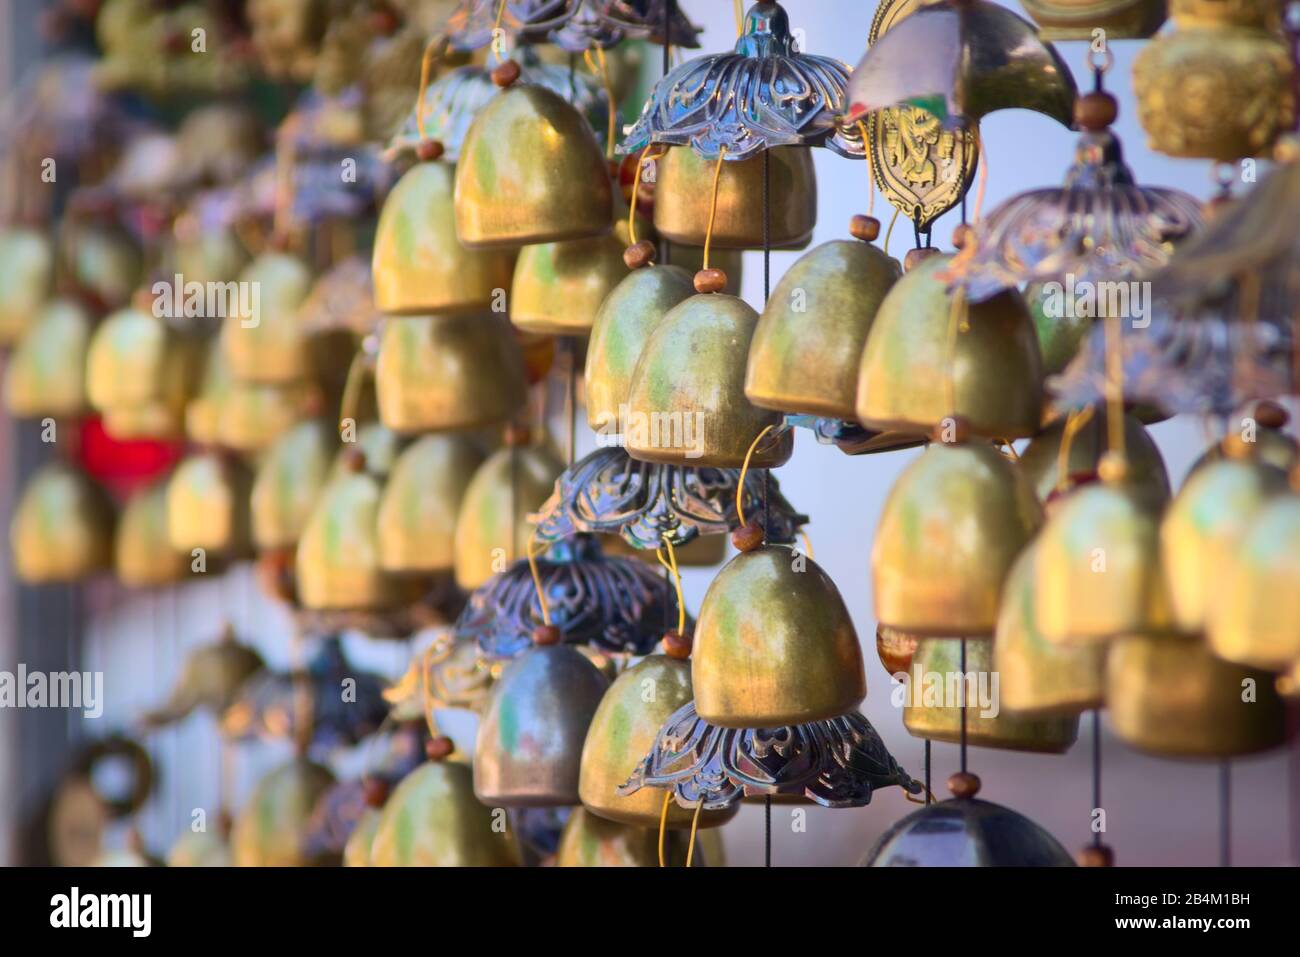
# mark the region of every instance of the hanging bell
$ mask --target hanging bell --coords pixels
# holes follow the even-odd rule
[[[320,405],[321,393],[312,382],[299,382],[273,385],[235,381],[232,385],[219,409],[217,426],[219,443],[222,447],[237,452],[252,455],[266,451],[309,412]]]
[[[98,222],[65,220],[59,236],[57,267],[63,280],[93,302],[103,303],[111,310],[126,305],[144,277],[141,251],[132,236],[121,227],[104,225]]]
[[[173,548],[190,556],[197,550],[217,555],[239,557],[247,552],[250,541],[249,494],[251,479],[243,465],[235,460],[210,451],[193,453],[179,463],[168,482],[167,498],[168,534]]]
[[[660,867],[658,831],[649,827],[618,823],[601,817],[580,806],[571,813],[562,833],[555,857],[555,867]],[[688,838],[680,832],[670,832],[664,836],[664,866],[687,866]],[[707,866],[707,861],[701,862],[702,855],[698,846],[692,855],[691,866]]]
[[[1057,420],[1033,438],[1019,455],[1018,464],[1020,470],[1042,501],[1046,503],[1055,492],[1067,490],[1076,484],[1094,480],[1106,446],[1107,426],[1105,409],[1098,406],[1087,422],[1072,433],[1065,464],[1065,475],[1061,474],[1061,450],[1066,429],[1066,419]],[[1124,444],[1128,465],[1123,482],[1157,506],[1162,506],[1170,496],[1170,484],[1163,458],[1154,440],[1139,420],[1131,414],[1124,414]]]
[[[232,858],[237,867],[298,867],[312,864],[304,852],[304,843],[310,814],[319,796],[335,782],[332,774],[325,768],[299,757],[267,773],[257,784],[247,803],[235,819],[231,841]]]
[[[251,527],[253,542],[259,550],[288,549],[296,544],[310,516],[311,511],[327,480],[335,443],[332,427],[322,420],[308,420],[300,423],[281,436],[261,459],[253,482],[250,499]]]
[[[17,503],[10,526],[11,557],[18,580],[31,584],[77,581],[111,568],[113,508],[103,491],[82,472],[59,462],[53,462],[40,468],[28,481]]]
[[[1014,559],[1042,522],[1042,509],[1028,484],[1014,465],[991,446],[977,442],[932,445],[903,471],[886,499],[877,527],[871,562],[876,618],[884,625],[912,635],[981,637],[994,631],[1002,587]]]
[[[390,192],[381,211],[375,237],[372,264],[375,306],[389,315],[437,314],[488,311],[501,291],[509,289],[514,262],[513,250],[472,250],[462,246],[456,236],[453,197],[454,167],[444,161],[419,162],[406,172]]]
[[[198,831],[186,829],[177,839],[168,851],[165,862],[168,867],[229,867],[233,865],[233,860],[228,842],[215,829]]]
[[[578,805],[581,750],[591,722],[609,683],[593,663],[577,649],[565,644],[539,644],[508,664],[490,699],[478,729],[473,772],[474,794],[487,806],[525,807]]]
[[[202,372],[196,394],[186,404],[184,416],[186,437],[192,442],[201,446],[217,446],[221,444],[221,410],[235,383],[223,350],[218,346],[209,346],[206,350]]]
[[[603,302],[628,274],[623,256],[626,243],[615,234],[569,241],[525,246],[520,252],[510,292],[510,318],[515,327],[527,333],[557,335],[586,335],[591,329]]]
[[[1103,30],[1106,40],[1144,39],[1152,36],[1165,21],[1167,0],[1021,0],[1021,5],[1039,27],[1039,36],[1048,41],[1073,40],[1092,40],[1097,29]]]
[[[260,255],[240,273],[238,288],[251,290],[248,302],[241,301],[223,320],[219,341],[234,377],[243,381],[267,383],[285,383],[310,377],[313,371],[306,333],[298,316],[298,308],[311,291],[311,274],[306,264],[293,255],[281,252],[267,252]]]
[[[388,318],[381,333],[375,376],[380,419],[387,428],[402,433],[468,428],[505,421],[521,409],[527,399],[522,354],[508,323],[498,314],[452,315]]]
[[[182,580],[188,574],[190,558],[172,547],[169,535],[167,499],[168,482],[161,480],[132,494],[123,508],[116,527],[114,543],[114,570],[119,581],[128,588],[146,588],[167,585]]]
[[[238,641],[232,628],[228,624],[217,640],[196,648],[187,655],[182,671],[164,705],[145,713],[142,720],[146,727],[155,728],[179,721],[201,707],[219,716],[237,701],[245,684],[265,668],[264,660],[253,648]]]
[[[378,546],[380,567],[391,573],[422,573],[449,572],[454,568],[456,523],[462,499],[484,457],[467,435],[427,435],[408,447],[398,458],[383,489],[378,508]]]
[[[55,254],[50,242],[42,233],[32,229],[11,227],[0,231],[0,348],[8,347],[18,341],[31,323],[49,293],[53,274]]]
[[[84,310],[71,300],[56,300],[40,308],[33,324],[21,338],[8,363],[4,378],[4,403],[10,414],[18,418],[71,417],[80,415],[87,407],[86,384],[86,355],[91,334],[90,321]]]
[[[456,168],[454,195],[456,233],[462,243],[469,247],[530,245],[608,234],[613,215],[612,186],[604,154],[584,116],[558,95],[538,85],[522,82],[502,91],[478,114],[465,137]]]
[[[372,852],[373,842],[382,818],[382,812],[379,808],[367,807],[354,827],[345,844],[342,856],[343,867],[365,867],[372,866]]]

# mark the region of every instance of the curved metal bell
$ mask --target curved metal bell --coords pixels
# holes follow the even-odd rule
[[[540,86],[520,82],[498,94],[478,115],[465,136],[456,170],[454,189],[456,231],[460,241],[468,247],[525,245],[608,234],[613,216],[612,187],[605,157],[586,119],[560,96]]]
[[[11,558],[15,574],[21,581],[32,584],[76,581],[111,568],[113,508],[104,492],[82,472],[60,462],[53,462],[41,467],[27,482],[15,508],[10,527]]]
[[[672,147],[657,162],[653,224],[657,234],[673,242],[702,248],[709,236],[711,249],[762,249],[764,245],[763,205],[755,199],[763,195],[764,158],[761,154],[744,160],[722,162],[720,173],[717,160],[704,159],[688,147]],[[802,249],[809,243],[816,222],[817,204],[816,176],[809,147],[785,146],[768,150],[768,240],[773,249]],[[716,205],[713,198],[716,172]]]
[[[1166,0],[1021,0],[1021,5],[1038,26],[1040,37],[1048,41],[1093,39],[1095,29],[1104,29],[1107,40],[1120,39],[1142,39],[1152,36],[1166,20]]]
[[[383,489],[378,508],[378,546],[380,568],[393,573],[449,572],[454,568],[456,522],[463,497],[483,459],[482,453],[469,437],[461,434],[427,435],[413,443],[398,458]]]
[[[141,251],[134,238],[122,227],[104,225],[93,220],[76,220],[65,217],[58,240],[58,265],[71,286],[112,308],[118,308],[126,304],[144,278]]]
[[[220,341],[234,378],[250,382],[285,383],[310,377],[313,372],[307,334],[298,318],[298,308],[311,291],[312,273],[301,259],[287,253],[265,252],[252,261],[239,275],[240,286],[257,292],[223,319]]]
[[[189,574],[190,558],[172,547],[169,535],[167,496],[168,481],[161,480],[132,494],[125,504],[118,520],[114,540],[114,571],[119,581],[128,588],[146,588],[171,584],[184,578]]]
[[[469,428],[505,421],[519,411],[527,398],[522,352],[506,320],[497,313],[473,315],[452,315],[388,318],[381,333],[375,377],[380,419],[387,428],[397,432],[417,432]]]
[[[532,647],[511,663],[502,674],[480,722],[476,741],[473,774],[475,796],[487,806],[524,807],[569,806],[579,804],[579,779],[582,749],[589,727],[609,682],[586,656],[567,644]]]
[[[207,347],[197,391],[185,406],[184,420],[186,437],[192,442],[201,446],[217,446],[221,444],[221,412],[223,404],[233,388],[235,381],[224,352],[218,345]]]
[[[158,727],[180,721],[198,708],[205,708],[219,716],[239,698],[242,688],[251,677],[264,669],[264,661],[255,649],[239,642],[229,625],[217,640],[193,649],[189,654],[166,702],[158,708],[146,712],[142,720],[147,727]]]
[[[1033,438],[1019,455],[1018,467],[1044,504],[1056,492],[1066,490],[1081,481],[1090,481],[1096,477],[1098,466],[1106,447],[1106,411],[1099,407],[1089,421],[1075,432],[1070,443],[1064,477],[1060,473],[1060,453],[1065,430],[1065,420],[1057,420]],[[1139,420],[1131,414],[1124,414],[1124,443],[1128,466],[1122,482],[1149,499],[1153,505],[1162,506],[1170,496],[1170,484],[1163,458],[1154,440]]]
[[[281,436],[261,459],[252,486],[250,501],[252,539],[257,548],[263,550],[292,548],[297,542],[310,516],[311,511],[327,480],[336,440],[330,424],[320,420],[309,420],[300,423]]]
[[[628,453],[638,460],[703,467],[741,467],[750,448],[765,427],[781,425],[781,415],[754,407],[744,396],[745,360],[759,315],[741,299],[724,294],[694,295],[669,311],[648,338],[633,373],[624,439]],[[793,436],[788,429],[756,448],[749,462],[753,468],[774,468],[787,461],[793,450]]]
[[[241,453],[254,454],[266,451],[282,436],[288,432],[312,409],[320,406],[321,393],[313,382],[303,381],[281,384],[269,384],[234,381],[218,407],[217,430],[219,443],[222,447]]]
[[[992,634],[1004,581],[1014,559],[1042,523],[1042,509],[1023,475],[993,446],[977,443],[932,445],[903,471],[888,495],[877,527],[871,562],[876,618],[884,625],[909,634],[937,636]]]
[[[936,254],[909,271],[889,291],[876,314],[862,353],[857,387],[856,420],[869,428],[928,434],[948,416],[961,416],[975,435],[1001,439],[1027,437],[1038,433],[1043,417],[1042,366],[1037,337],[1028,308],[1018,291],[1006,290],[985,301],[958,307],[940,276],[953,256]],[[955,308],[968,319],[954,338],[951,333]]]
[[[372,866],[372,849],[375,836],[382,818],[382,810],[375,808],[367,807],[353,829],[344,846],[342,857],[343,867],[365,867]]]
[[[18,342],[5,370],[4,381],[4,404],[9,413],[17,418],[70,417],[79,415],[87,409],[86,380],[86,358],[91,332],[89,316],[72,300],[60,299],[51,302],[40,308],[33,323]]]
[[[665,814],[663,793],[657,788],[643,788],[627,796],[617,793],[651,749],[662,726],[677,709],[692,700],[691,662],[657,654],[648,656],[619,675],[605,693],[591,721],[582,752],[579,791],[585,809],[600,818],[645,828],[658,827],[662,819],[668,828],[691,828],[695,812],[671,800]],[[700,813],[696,822],[702,828],[722,826],[740,809],[738,802],[730,808]]]
[[[236,866],[273,867],[311,866],[304,847],[309,818],[316,801],[334,782],[333,775],[325,768],[300,757],[263,775],[244,807],[236,817],[231,837],[232,858]]]
[[[34,229],[11,227],[0,231],[0,347],[7,347],[17,342],[26,330],[50,291],[55,261],[54,249],[46,236]]]
[[[251,479],[243,465],[237,461],[211,451],[194,453],[180,462],[167,483],[168,536],[174,549],[189,555],[196,549],[222,556],[242,556],[247,552],[250,540],[249,494]]]
[[[584,336],[590,331],[603,302],[628,274],[622,255],[626,246],[615,234],[569,241],[525,246],[520,252],[510,292],[510,319],[515,327],[528,333]]]
[[[855,417],[859,365],[869,330],[884,296],[902,274],[899,263],[868,242],[837,240],[820,245],[796,261],[778,283],[760,317],[749,351],[745,395],[757,406],[782,412],[824,416],[852,421]]]
[[[965,734],[968,745],[1005,750],[1053,753],[1065,753],[1077,739],[1078,719],[1076,712],[1021,714],[1002,708],[1001,676],[994,666],[994,643],[984,639],[922,638],[913,659],[903,718],[904,726],[911,735],[930,740],[961,743],[963,722],[961,696],[965,696]],[[965,669],[962,662],[962,641],[965,645]]]
[[[382,208],[376,230],[372,263],[375,306],[384,313],[400,315],[487,312],[499,290],[509,289],[515,259],[513,250],[472,250],[462,246],[456,235],[453,199],[454,167],[447,162],[419,162],[404,174],[390,192]]]
[[[692,670],[696,712],[705,723],[728,728],[768,728],[833,718],[855,709],[867,693],[862,653],[852,620],[834,583],[816,563],[788,548],[770,545],[738,555],[722,569],[711,584],[701,604],[694,642]]]
[[[556,867],[659,867],[659,836],[656,828],[614,822],[597,815],[580,806],[571,813],[562,833],[555,860]],[[665,836],[664,861],[666,866],[686,866],[688,840],[684,834],[671,832]],[[698,847],[691,862],[696,867],[700,856]],[[657,797],[658,792],[643,792]]]
[[[195,831],[187,829],[177,838],[168,851],[166,858],[166,867],[229,867],[234,864],[229,844],[215,829],[199,831]]]
[[[1271,428],[1256,425],[1255,442],[1251,447],[1253,457],[1260,462],[1273,466],[1289,473],[1300,459],[1300,447],[1295,438],[1279,428]],[[1228,456],[1234,438],[1230,437],[1211,446],[1197,458],[1189,469],[1184,482],[1200,469],[1213,462],[1219,461]]]

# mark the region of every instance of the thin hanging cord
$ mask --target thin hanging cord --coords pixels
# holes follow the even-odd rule
[[[1101,767],[1101,726],[1100,709],[1093,709],[1092,720],[1093,744],[1092,753],[1092,783],[1093,807],[1094,815],[1101,807],[1101,788],[1102,784]],[[1093,835],[1093,846],[1100,847],[1102,843],[1101,831],[1094,828]]]
[[[764,303],[766,307],[770,292],[770,152],[766,149],[763,153],[763,185],[762,194]],[[772,867],[772,798],[770,794],[765,796],[765,867]],[[764,528],[770,527],[768,484],[769,469],[763,471],[763,500]]]
[[[960,727],[960,769],[964,774],[967,770],[967,722],[966,681],[967,667],[966,640],[963,636],[961,640],[960,661],[961,678]]]
[[[1220,787],[1220,867],[1231,867],[1231,761],[1225,758],[1220,765],[1219,783]]]
[[[672,795],[672,789],[666,789],[664,795],[660,818],[658,841],[658,860],[660,869],[666,867],[665,848],[666,823],[669,809],[669,805]]]
[[[669,72],[671,64],[671,56],[670,45],[672,16],[676,8],[676,0],[667,0],[663,5],[661,75],[665,75]],[[671,263],[671,242],[666,238],[661,238],[661,246],[660,259],[666,265]]]
[[[765,795],[765,861],[764,866],[768,868],[772,867],[772,795]]]
[[[576,370],[577,346],[575,337],[567,336],[562,339],[566,358],[565,405],[567,466],[572,467],[576,457]]]
[[[927,738],[924,743],[924,760],[925,798],[925,804],[928,805],[933,802],[933,797],[931,785],[932,781],[932,742]]]
[[[702,268],[708,270],[712,235],[716,214],[717,198],[720,174],[727,150],[725,145],[720,148],[712,180],[711,196],[702,261]]]

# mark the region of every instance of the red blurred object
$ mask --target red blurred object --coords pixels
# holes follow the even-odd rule
[[[77,458],[84,471],[116,494],[124,495],[154,482],[171,469],[179,459],[183,451],[183,443],[152,440],[136,440],[122,441],[113,438],[105,431],[101,419],[96,416],[85,419],[80,425]]]

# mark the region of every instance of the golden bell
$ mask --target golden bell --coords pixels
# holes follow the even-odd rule
[[[89,319],[82,308],[70,300],[54,300],[41,308],[34,322],[19,341],[4,374],[4,402],[9,413],[17,418],[70,417],[80,415],[87,407],[85,383],[86,355],[91,332]]]
[[[723,567],[709,587],[699,610],[692,660],[692,676],[697,714],[704,721],[721,727],[750,728],[800,724],[838,716],[856,708],[867,694],[863,658],[852,620],[834,583],[812,560],[781,546],[767,546],[741,554]]]
[[[1099,408],[1072,437],[1067,454],[1066,475],[1060,476],[1060,453],[1065,430],[1065,420],[1058,420],[1032,439],[1019,456],[1018,466],[1040,499],[1045,502],[1055,491],[1069,489],[1076,479],[1094,479],[1106,447],[1107,438],[1106,413]],[[1154,506],[1162,506],[1169,499],[1170,485],[1163,458],[1154,440],[1139,420],[1131,414],[1124,414],[1124,442],[1127,466],[1122,482],[1150,499]]]
[[[953,257],[935,254],[909,271],[890,289],[874,318],[860,362],[855,419],[868,428],[928,434],[948,416],[961,416],[974,434],[999,439],[1026,437],[1039,432],[1043,406],[1041,357],[1033,322],[1022,296],[1010,289],[983,302],[964,305],[953,302],[940,275]]]
[[[1272,428],[1256,425],[1254,432],[1254,441],[1251,446],[1252,457],[1259,462],[1270,465],[1289,473],[1300,459],[1300,447],[1295,438],[1279,428]],[[1231,430],[1227,438],[1211,446],[1194,461],[1187,474],[1188,479],[1199,469],[1212,462],[1221,460],[1229,454],[1229,447],[1238,440]]]
[[[999,676],[1001,706],[1011,713],[1041,715],[1073,715],[1102,706],[1104,699],[1105,647],[1100,645],[1068,646],[1047,642],[1035,627],[1035,571],[1036,545],[1031,541],[1016,560],[1006,581],[993,642],[993,669]]]
[[[462,499],[456,525],[454,565],[456,583],[467,592],[476,589],[511,562],[525,557],[533,534],[527,515],[538,510],[550,495],[563,467],[549,447],[504,447],[486,459],[475,474]]]
[[[1180,757],[1227,757],[1258,752],[1281,745],[1285,739],[1285,708],[1270,674],[1218,659],[1200,638],[1163,634],[1121,636],[1108,645],[1106,696],[1111,726],[1118,737],[1137,749],[1157,754]]]
[[[201,226],[195,221],[190,229],[184,229],[185,220],[177,219],[177,238],[172,248],[176,271],[187,281],[203,284],[205,290],[210,282],[223,283],[234,280],[248,264],[249,258],[246,248],[232,228]]]
[[[329,478],[349,473],[356,464],[355,451],[363,453],[366,472],[382,479],[389,474],[402,448],[403,442],[400,436],[376,422],[366,422],[357,426],[355,431],[339,430],[346,444],[336,453],[330,467]]]
[[[556,867],[659,867],[659,835],[656,828],[617,823],[601,817],[580,806],[572,812],[562,832],[555,860]],[[685,834],[669,832],[664,838],[664,861],[666,866],[685,866],[687,861],[688,840]],[[698,846],[692,856],[691,866],[707,866]],[[650,789],[650,793],[657,796],[660,792]]]
[[[566,806],[579,804],[579,776],[583,746],[591,721],[610,683],[584,654],[566,644],[531,647],[506,667],[490,699],[478,729],[473,770],[474,792],[480,801],[490,806]]]
[[[10,528],[10,542],[14,572],[20,581],[31,584],[77,581],[112,567],[112,506],[103,491],[82,472],[57,461],[43,466],[28,480],[15,509]]]
[[[61,277],[73,287],[110,308],[117,308],[126,304],[144,277],[141,251],[132,237],[122,227],[105,225],[92,221],[65,221],[59,237],[58,266]]]
[[[450,572],[454,566],[456,522],[463,496],[484,458],[476,445],[464,435],[428,435],[410,445],[398,458],[383,490],[378,511],[378,536],[379,564],[386,571],[397,573]]]
[[[186,405],[184,416],[186,438],[200,446],[215,446],[220,444],[220,423],[222,406],[234,386],[235,381],[224,352],[219,346],[210,345],[206,351],[198,390]]]
[[[657,829],[662,818],[668,828],[691,828],[695,813],[671,800],[664,819],[664,791],[646,787],[624,797],[616,789],[625,784],[655,743],[656,735],[669,717],[678,709],[692,700],[691,662],[657,654],[648,656],[618,676],[605,694],[592,719],[582,752],[579,792],[583,805],[591,814],[627,825]],[[731,808],[700,811],[697,827],[718,827],[732,818],[740,806],[734,803]]]
[[[530,245],[608,234],[613,216],[612,187],[605,158],[586,119],[560,96],[537,85],[519,83],[500,93],[479,113],[465,135],[456,169],[454,192],[456,232],[461,242],[469,247]]]
[[[868,242],[838,240],[820,245],[799,259],[780,280],[762,313],[750,347],[745,385],[746,397],[761,408],[854,421],[859,365],[868,333],[884,296],[902,274],[899,263]]]
[[[410,773],[396,787],[384,805],[370,848],[370,865],[378,867],[475,867],[514,866],[518,864],[517,852],[508,835],[495,829],[493,811],[475,798],[471,768],[457,761],[428,761]]]
[[[298,316],[298,308],[310,291],[312,279],[309,268],[297,257],[282,252],[267,252],[260,255],[240,273],[239,286],[256,292],[223,320],[220,341],[235,378],[249,382],[285,383],[310,377],[313,372],[307,335]]]
[[[49,292],[54,268],[54,250],[45,235],[33,229],[11,227],[0,231],[0,348],[7,347],[18,341],[33,320]]]
[[[966,742],[972,746],[1019,751],[1065,753],[1077,738],[1078,714],[1020,715],[1001,708],[1000,678],[993,664],[993,643],[982,639],[965,639],[965,670],[961,659],[963,638],[925,638],[917,644],[903,715],[904,727],[915,737],[954,743],[960,743],[964,699]]]
[[[259,550],[290,548],[297,543],[328,477],[335,441],[331,424],[318,420],[308,420],[300,423],[281,436],[263,457],[257,468],[250,496],[251,528],[253,541]]]
[[[168,534],[173,548],[191,557],[196,549],[224,556],[242,556],[247,552],[250,538],[249,519],[249,494],[251,479],[242,463],[213,452],[197,452],[182,460],[169,479],[167,492]]]
[[[146,588],[171,584],[187,576],[191,558],[172,547],[169,535],[166,481],[160,481],[131,495],[125,504],[116,528],[114,550],[114,568],[118,580],[128,588]]]
[[[292,429],[310,409],[319,405],[320,394],[314,383],[303,381],[281,384],[268,384],[234,381],[220,406],[217,422],[219,444],[225,448],[248,454],[255,454],[267,450],[282,436]]]
[[[368,806],[355,825],[345,844],[342,857],[344,867],[371,867],[373,842],[382,818],[382,810]]]
[[[754,407],[744,396],[745,363],[759,315],[742,300],[725,294],[694,295],[669,311],[649,336],[633,373],[624,438],[628,454],[639,460],[702,467],[738,468],[745,462],[748,450],[765,427],[781,425],[781,415]],[[793,436],[788,429],[773,440],[760,444],[749,461],[752,468],[774,468],[786,462],[793,451]]]
[[[381,212],[375,234],[372,268],[375,306],[387,314],[436,314],[487,311],[494,304],[494,298],[510,288],[515,253],[511,250],[472,250],[462,246],[456,235],[453,196],[454,169],[449,163],[420,162],[407,171],[389,193]]]
[[[167,852],[166,861],[167,867],[231,867],[233,863],[230,847],[215,829],[198,831],[186,829]]]
[[[1042,509],[1025,479],[1010,461],[988,444],[975,443],[933,444],[904,470],[887,497],[877,527],[871,562],[876,616],[881,624],[909,634],[936,636],[991,634],[995,627],[1002,588],[1012,562],[1042,522]]]
[[[1095,29],[1103,29],[1107,40],[1122,39],[1142,39],[1152,36],[1164,22],[1166,14],[1166,0],[1022,0],[1022,6],[1038,26],[1040,36],[1046,41],[1093,39]]]
[[[232,857],[236,866],[287,867],[309,866],[312,862],[306,856],[305,841],[310,815],[317,800],[334,782],[333,775],[325,768],[300,757],[269,771],[257,784],[247,803],[235,819],[231,839]]]
[[[716,181],[716,210],[713,199],[718,160],[703,159],[688,147],[672,147],[657,163],[654,212],[654,229],[669,241],[700,247],[710,235],[711,248],[762,249],[764,245],[763,173],[764,159],[761,154],[739,161],[723,160]],[[817,190],[811,151],[807,146],[776,147],[768,151],[769,241],[771,248],[803,248],[809,241],[816,222]]]
[[[216,640],[194,648],[187,656],[181,672],[164,705],[145,713],[142,720],[145,726],[155,728],[181,720],[199,708],[204,708],[219,716],[238,700],[245,682],[265,668],[263,658],[252,648],[239,642],[228,624]]]
[[[1160,525],[1160,552],[1175,628],[1188,633],[1204,631],[1215,616],[1215,607],[1224,594],[1224,570],[1228,568],[1247,528],[1269,499],[1287,488],[1285,474],[1276,468],[1248,459],[1225,459],[1209,464],[1187,480],[1167,509]]]
[[[627,244],[612,235],[526,246],[521,250],[514,274],[509,303],[511,320],[515,327],[528,333],[584,336],[591,330],[596,316],[607,296],[629,274],[622,255]]]
[[[376,368],[376,386],[380,419],[387,428],[400,433],[467,428],[505,421],[515,414],[527,399],[522,353],[506,320],[497,314],[389,318],[383,325]]]
[[[633,373],[646,341],[671,309],[694,295],[691,274],[678,265],[658,265],[629,272],[604,300],[593,321],[586,357],[585,383],[587,418],[590,426],[602,434],[621,433],[621,410],[628,403]]]

